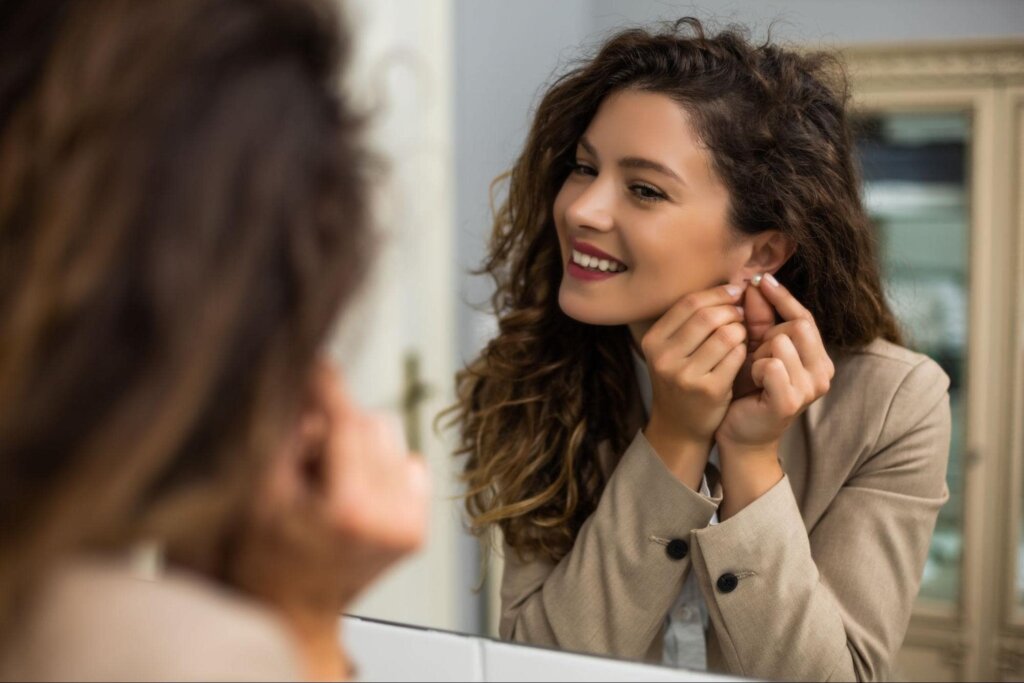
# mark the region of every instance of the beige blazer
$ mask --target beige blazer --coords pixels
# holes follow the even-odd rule
[[[169,572],[157,582],[140,579],[121,561],[81,559],[59,569],[45,583],[41,595],[0,655],[0,680],[173,681],[299,680],[301,671],[296,649],[275,616],[254,601],[231,593],[201,577],[181,572]]]
[[[786,477],[760,498],[720,525],[708,525],[723,495],[716,468],[707,467],[713,497],[704,497],[672,477],[640,431],[620,459],[605,451],[598,455],[613,468],[596,511],[584,524],[570,553],[556,563],[521,558],[506,545],[500,635],[514,641],[659,662],[666,616],[690,571],[695,572],[711,616],[707,636],[709,670],[763,678],[797,680],[885,680],[905,635],[939,509],[948,498],[945,476],[950,441],[949,378],[928,358],[879,339],[861,351],[835,358],[836,374],[829,393],[810,406],[785,434],[779,454]]]

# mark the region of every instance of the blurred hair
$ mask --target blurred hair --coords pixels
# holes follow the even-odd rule
[[[299,413],[320,346],[360,280],[370,244],[365,194],[367,157],[361,142],[362,119],[337,91],[339,70],[347,62],[348,37],[330,5],[309,0],[177,0],[170,2],[30,0],[0,4],[0,390],[0,624],[7,623],[42,568],[62,555],[92,548],[119,547],[141,537],[160,539],[170,559],[214,576],[226,577],[257,478]]]
[[[896,322],[883,296],[871,229],[862,202],[847,110],[848,91],[840,64],[828,53],[800,53],[770,44],[755,45],[736,27],[709,36],[699,20],[686,18],[653,31],[631,28],[612,36],[593,57],[554,81],[538,106],[524,149],[510,172],[507,199],[496,215],[487,259],[482,269],[497,285],[491,301],[500,332],[457,378],[458,403],[450,410],[460,426],[468,511],[477,534],[499,524],[507,543],[519,553],[557,560],[569,551],[580,528],[597,504],[606,481],[595,458],[599,442],[607,442],[615,453],[622,453],[631,439],[626,419],[636,384],[626,327],[597,327],[572,320],[561,312],[557,301],[563,266],[552,215],[553,202],[573,164],[577,143],[602,102],[613,92],[629,89],[668,95],[687,111],[730,197],[729,224],[740,235],[776,229],[792,238],[798,249],[776,275],[815,316],[825,343],[835,352],[859,348],[879,337],[900,342]]]

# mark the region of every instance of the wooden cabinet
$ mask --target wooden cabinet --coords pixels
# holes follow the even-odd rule
[[[952,496],[938,522],[920,596],[899,661],[898,674],[911,680],[1024,680],[1024,413],[1024,148],[1024,40],[1011,41],[872,47],[860,46],[844,48],[858,120],[858,141],[865,178],[865,199],[877,229],[887,290],[914,346],[936,358],[951,376],[954,431],[948,480]]]

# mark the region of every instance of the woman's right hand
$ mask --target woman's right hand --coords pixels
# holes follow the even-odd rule
[[[651,378],[653,396],[650,419],[643,433],[671,471],[685,483],[695,489],[699,487],[714,433],[723,420],[732,399],[733,384],[745,360],[747,335],[743,309],[740,305],[744,286],[724,285],[693,293],[680,300],[654,323],[641,342]]]
[[[318,372],[316,391],[328,425],[323,444],[321,504],[329,526],[334,529],[336,542],[344,551],[344,563],[340,568],[344,607],[393,564],[421,546],[426,534],[430,484],[424,460],[419,454],[410,454],[405,446],[400,423],[383,415],[364,412],[350,401],[334,369],[326,364]]]
[[[254,501],[253,525],[246,536],[234,573],[237,583],[275,606],[295,636],[307,668],[306,675],[312,678],[339,678],[347,668],[338,647],[338,618],[354,599],[399,560],[418,549],[424,542],[428,520],[429,478],[422,457],[407,452],[397,426],[385,417],[363,411],[349,399],[337,370],[328,361],[321,361],[311,377],[308,405],[296,429],[271,463],[260,495]]]

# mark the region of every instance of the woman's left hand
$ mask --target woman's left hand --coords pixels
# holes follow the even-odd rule
[[[826,351],[812,314],[783,286],[767,273],[758,287],[748,287],[745,305],[751,318],[749,308],[775,309],[784,321],[771,327],[762,335],[758,335],[760,344],[751,356],[750,376],[757,390],[733,401],[716,433],[718,444],[742,449],[765,450],[777,445],[786,429],[808,406],[827,392],[834,374],[834,366]]]

